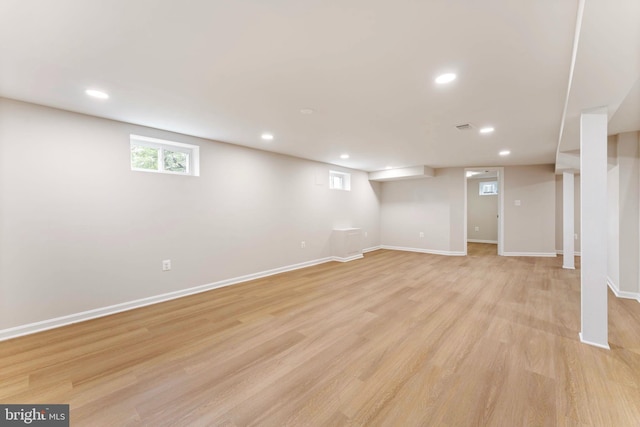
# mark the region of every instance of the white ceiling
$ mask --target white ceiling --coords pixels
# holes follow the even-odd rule
[[[579,131],[579,119],[582,111],[603,107],[607,108],[609,119],[609,134],[640,130],[640,37],[640,0],[585,0],[585,4],[575,61],[575,70],[568,100],[565,124],[559,147],[559,152],[570,152],[580,148]]]
[[[578,7],[578,1],[448,0],[416,1],[252,0],[221,1],[117,0],[0,0],[0,96],[370,171],[418,165],[435,167],[554,163],[567,91]],[[614,20],[637,23],[637,0],[587,0],[578,57],[567,117],[573,121],[576,112],[606,98],[614,114],[640,75],[633,62],[637,57],[640,38],[629,39],[638,30]],[[88,87],[105,89],[111,96],[106,102],[89,99],[83,92]],[[441,88],[432,81],[439,73],[455,71],[459,79]],[[600,54],[607,60],[606,71],[589,69]],[[596,86],[603,95],[580,98],[580,94]],[[456,131],[455,125],[468,122],[477,127],[470,131]],[[494,134],[479,135],[479,126],[494,125]],[[597,45],[602,30],[612,33],[606,44]],[[266,143],[259,138],[264,131],[274,133],[275,139]],[[632,113],[617,126],[623,128],[638,117]],[[605,49],[612,39],[617,42],[615,55]],[[570,123],[563,137],[571,141],[574,122]],[[497,156],[501,149],[511,149],[510,157]],[[302,108],[314,109],[313,115],[300,114]],[[343,153],[351,154],[347,161],[338,157]]]

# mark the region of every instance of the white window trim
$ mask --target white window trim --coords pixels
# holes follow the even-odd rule
[[[329,170],[329,188],[334,190],[349,191],[351,190],[351,174],[347,172],[342,172],[333,170]],[[342,176],[342,183],[343,183],[342,187],[334,187],[333,182],[333,176]]]
[[[158,149],[158,164],[161,169],[157,170],[138,168],[131,167],[131,157],[130,160],[131,171],[135,171],[166,174],[188,176],[199,176],[199,146],[154,138],[130,134],[130,147],[134,146],[143,146]],[[164,150],[188,154],[187,172],[168,171],[163,169],[164,161]]]

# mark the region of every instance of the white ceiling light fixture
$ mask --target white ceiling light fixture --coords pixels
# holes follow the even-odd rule
[[[345,154],[347,153],[340,155],[340,158],[343,159],[348,159],[350,157],[349,154]]]
[[[85,94],[94,98],[99,99],[108,99],[109,95],[105,92],[100,90],[94,89],[85,89]]]
[[[270,141],[274,139],[274,136],[272,134],[268,133],[263,133],[261,136],[262,139],[268,141]]]
[[[302,108],[300,111],[301,114],[305,115],[309,115],[314,113],[314,110],[310,108]]]
[[[456,79],[457,78],[456,74],[452,73],[446,73],[438,76],[435,80],[436,83],[441,85],[450,83]]]
[[[482,134],[488,134],[494,132],[494,127],[488,126],[480,129],[479,132]]]
[[[506,156],[510,154],[510,151],[508,150],[503,150],[499,152],[499,155],[502,156]]]

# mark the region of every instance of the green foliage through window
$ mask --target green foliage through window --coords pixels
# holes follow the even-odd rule
[[[131,166],[137,169],[158,170],[159,149],[155,148],[136,145],[131,145]]]
[[[131,169],[135,171],[144,171],[184,175],[199,176],[199,146],[188,144],[135,135],[130,135],[130,159]]]
[[[169,171],[187,173],[187,167],[188,157],[186,153],[180,152],[175,152],[164,150],[164,170]]]

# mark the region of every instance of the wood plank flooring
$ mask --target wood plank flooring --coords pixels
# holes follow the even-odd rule
[[[470,244],[468,257],[452,257],[382,250],[366,254],[364,259],[347,263],[328,263],[0,343],[0,403],[70,403],[72,426],[250,426],[390,425],[395,426],[640,426],[640,303],[609,296],[610,352],[579,343],[580,315],[579,272],[561,269],[561,258],[497,257],[495,245]]]

